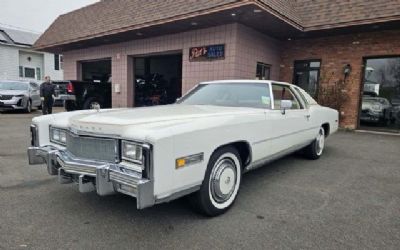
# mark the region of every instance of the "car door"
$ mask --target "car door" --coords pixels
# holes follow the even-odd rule
[[[266,123],[269,128],[271,133],[269,137],[268,149],[270,154],[274,155],[291,151],[307,144],[310,140],[308,131],[309,131],[311,127],[309,110],[307,108],[300,100],[289,85],[277,84],[272,83],[272,87],[273,105],[271,110],[267,111]],[[282,109],[281,104],[284,100],[291,101],[292,105],[290,108]]]
[[[35,82],[30,82],[29,87],[29,94],[32,101],[32,106],[36,106],[34,107],[40,106],[41,102],[40,95],[39,87],[38,84],[34,83]]]

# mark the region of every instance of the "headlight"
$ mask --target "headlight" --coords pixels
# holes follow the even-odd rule
[[[13,97],[22,97],[26,96],[22,94],[20,95],[16,95]]]
[[[373,105],[372,105],[371,109],[374,111],[381,111],[382,110],[381,105],[375,104]]]
[[[128,141],[122,141],[122,159],[143,165],[143,148],[140,144]]]
[[[57,144],[66,145],[66,132],[65,130],[51,127],[50,130],[50,141]]]

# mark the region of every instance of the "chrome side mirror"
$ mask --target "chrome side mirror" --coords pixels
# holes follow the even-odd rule
[[[281,100],[280,107],[281,105],[281,113],[284,114],[286,113],[286,109],[291,109],[293,105],[292,101],[290,100]]]

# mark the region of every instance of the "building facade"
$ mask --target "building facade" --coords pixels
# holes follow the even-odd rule
[[[104,75],[112,77],[112,107],[129,107],[147,105],[150,98],[152,104],[160,104],[158,91],[148,92],[144,87],[148,83],[159,86],[167,86],[162,90],[170,95],[169,102],[185,93],[201,81],[227,79],[269,79],[290,82],[301,86],[323,104],[338,109],[341,115],[341,127],[353,129],[360,128],[365,124],[395,128],[400,122],[400,13],[400,3],[396,1],[370,1],[352,0],[334,4],[326,0],[274,1],[270,0],[256,1],[227,0],[223,1],[170,1],[162,2],[105,0],[59,17],[35,44],[38,50],[64,54],[65,79],[93,80]],[[95,13],[101,16],[97,22],[89,22],[85,19]],[[139,5],[146,5],[150,8],[135,8]]]
[[[20,80],[27,79],[31,80],[33,79],[39,82],[43,81],[45,75],[49,75],[52,79],[59,80],[63,80],[63,68],[62,57],[49,53],[36,51],[31,48],[33,44],[40,35],[23,31],[9,29],[0,27],[0,79],[9,80]]]

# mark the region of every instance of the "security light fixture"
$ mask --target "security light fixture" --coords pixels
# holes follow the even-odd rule
[[[350,74],[352,69],[350,64],[346,64],[343,69],[343,72],[346,78],[349,74]]]

